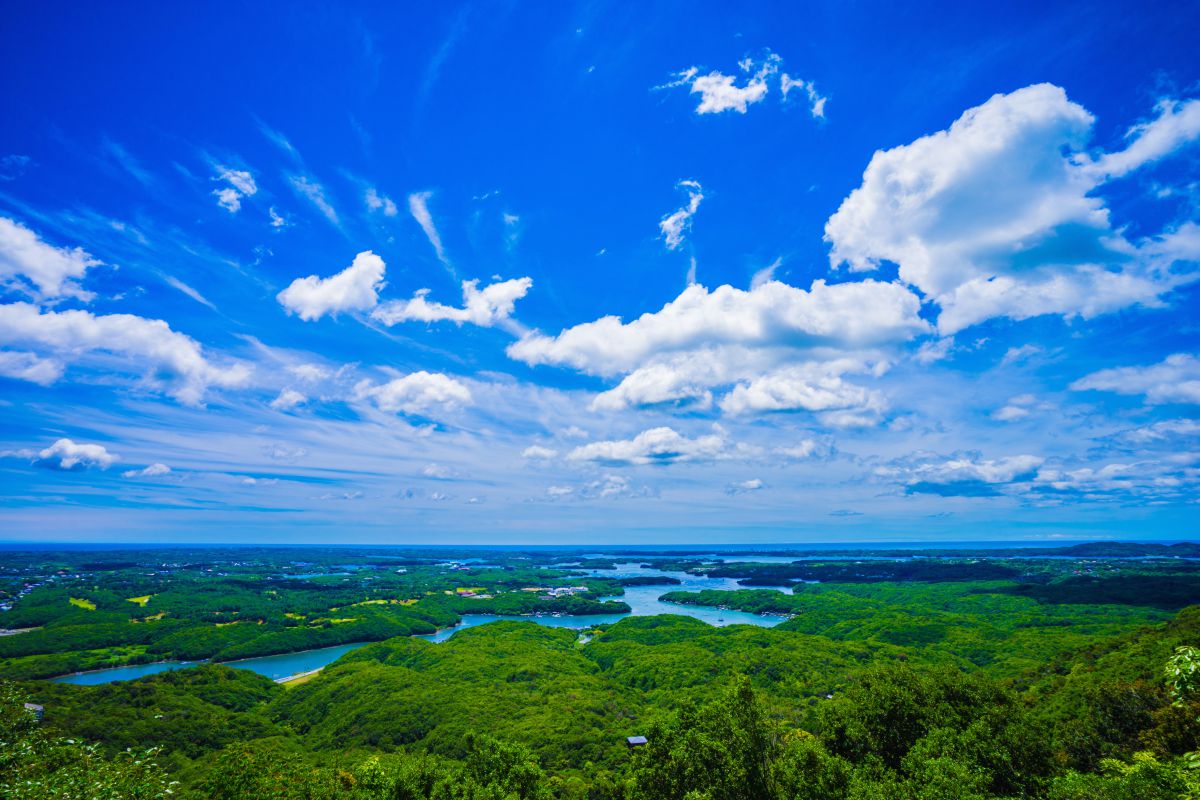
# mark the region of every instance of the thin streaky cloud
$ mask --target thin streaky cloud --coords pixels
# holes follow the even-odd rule
[[[323,185],[306,175],[289,175],[288,181],[297,193],[312,204],[334,227],[340,227],[340,222],[337,212],[326,197],[325,189]]]
[[[453,277],[457,278],[454,268],[446,254],[441,237],[436,226],[429,208],[428,202],[433,195],[432,191],[427,190],[410,194],[408,198],[408,203],[410,214],[419,225],[433,248],[438,259],[447,269]]]
[[[194,300],[208,307],[213,310],[217,310],[217,307],[197,290],[180,280],[172,276],[163,274],[163,279],[166,283]]]

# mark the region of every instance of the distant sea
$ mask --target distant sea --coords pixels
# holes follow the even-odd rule
[[[343,544],[321,543],[280,544],[272,543],[95,543],[73,542],[0,542],[0,551],[84,551],[182,549],[302,549],[496,551],[545,552],[564,551],[602,554],[639,552],[720,553],[747,553],[801,550],[811,551],[834,550],[982,550],[1028,548],[1056,548],[1090,543],[1175,544],[1192,540],[1170,539],[1037,539],[1025,540],[866,541],[722,544],[701,543],[691,544],[601,545],[585,543],[570,545],[420,544]]]

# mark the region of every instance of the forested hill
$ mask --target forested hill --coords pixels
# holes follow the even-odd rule
[[[628,618],[581,647],[573,631],[545,629],[532,623],[499,623],[465,631],[441,645],[401,637],[358,650],[304,685],[288,689],[249,673],[214,665],[94,688],[41,684],[10,685],[5,689],[1,759],[6,797],[83,797],[60,785],[96,779],[116,787],[108,797],[188,796],[222,798],[626,798],[630,800],[911,798],[915,800],[1026,797],[1080,800],[1186,797],[1200,785],[1184,754],[1197,747],[1200,707],[1185,680],[1174,696],[1163,670],[1177,647],[1200,639],[1200,608],[1189,608],[1167,623],[1100,639],[1005,681],[978,671],[923,663],[919,649],[839,641],[818,635],[735,626],[719,629],[682,617]],[[45,707],[45,720],[34,723],[17,703],[32,695]],[[108,754],[150,746],[163,748],[152,760]],[[93,751],[55,737],[67,734],[100,743]],[[629,735],[646,735],[649,744],[631,751],[623,741]]]
[[[240,800],[765,800],[1144,800],[1200,798],[1200,613],[1200,568],[1189,559],[1080,556],[777,558],[765,562],[655,556],[637,564],[584,552],[429,558],[401,552],[211,550],[192,552],[26,554],[0,563],[0,620],[0,800],[115,800],[153,798]],[[275,682],[228,658],[311,648],[347,642],[320,670]],[[159,674],[91,686],[31,679],[67,671],[159,661],[172,657],[210,658],[200,665],[158,664]]]

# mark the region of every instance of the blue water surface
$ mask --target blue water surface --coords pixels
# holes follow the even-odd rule
[[[515,616],[511,615],[466,614],[459,625],[417,637],[436,643],[445,641],[461,630],[501,620],[530,621],[549,627],[583,629],[597,625],[614,623],[628,616],[645,616],[668,614],[690,616],[715,626],[742,624],[772,627],[782,621],[783,617],[700,606],[681,605],[663,602],[658,597],[670,591],[733,590],[741,588],[733,578],[710,578],[677,571],[649,570],[641,567],[639,562],[618,563],[615,570],[594,570],[586,573],[597,577],[616,578],[650,575],[663,575],[679,579],[680,584],[627,587],[624,595],[601,598],[605,600],[623,600],[633,609],[629,614]],[[227,666],[251,670],[276,681],[322,668],[347,653],[368,643],[353,643],[292,653],[225,662]],[[120,667],[57,677],[53,681],[83,685],[95,685],[115,681],[129,680],[165,671],[193,666],[198,662],[167,662]],[[790,587],[755,587],[791,592]]]

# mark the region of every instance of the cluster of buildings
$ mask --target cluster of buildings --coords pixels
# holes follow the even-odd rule
[[[51,585],[54,581],[56,575],[52,575],[47,578],[42,580],[24,582],[19,590],[9,599],[0,600],[0,612],[5,612],[11,610],[15,602],[21,598],[42,587]],[[70,575],[67,577],[79,577],[74,575]],[[60,576],[66,573],[60,571]]]
[[[588,592],[588,587],[584,586],[573,586],[571,587],[526,587],[521,590],[526,592],[543,593],[550,597],[558,597],[569,596]]]

